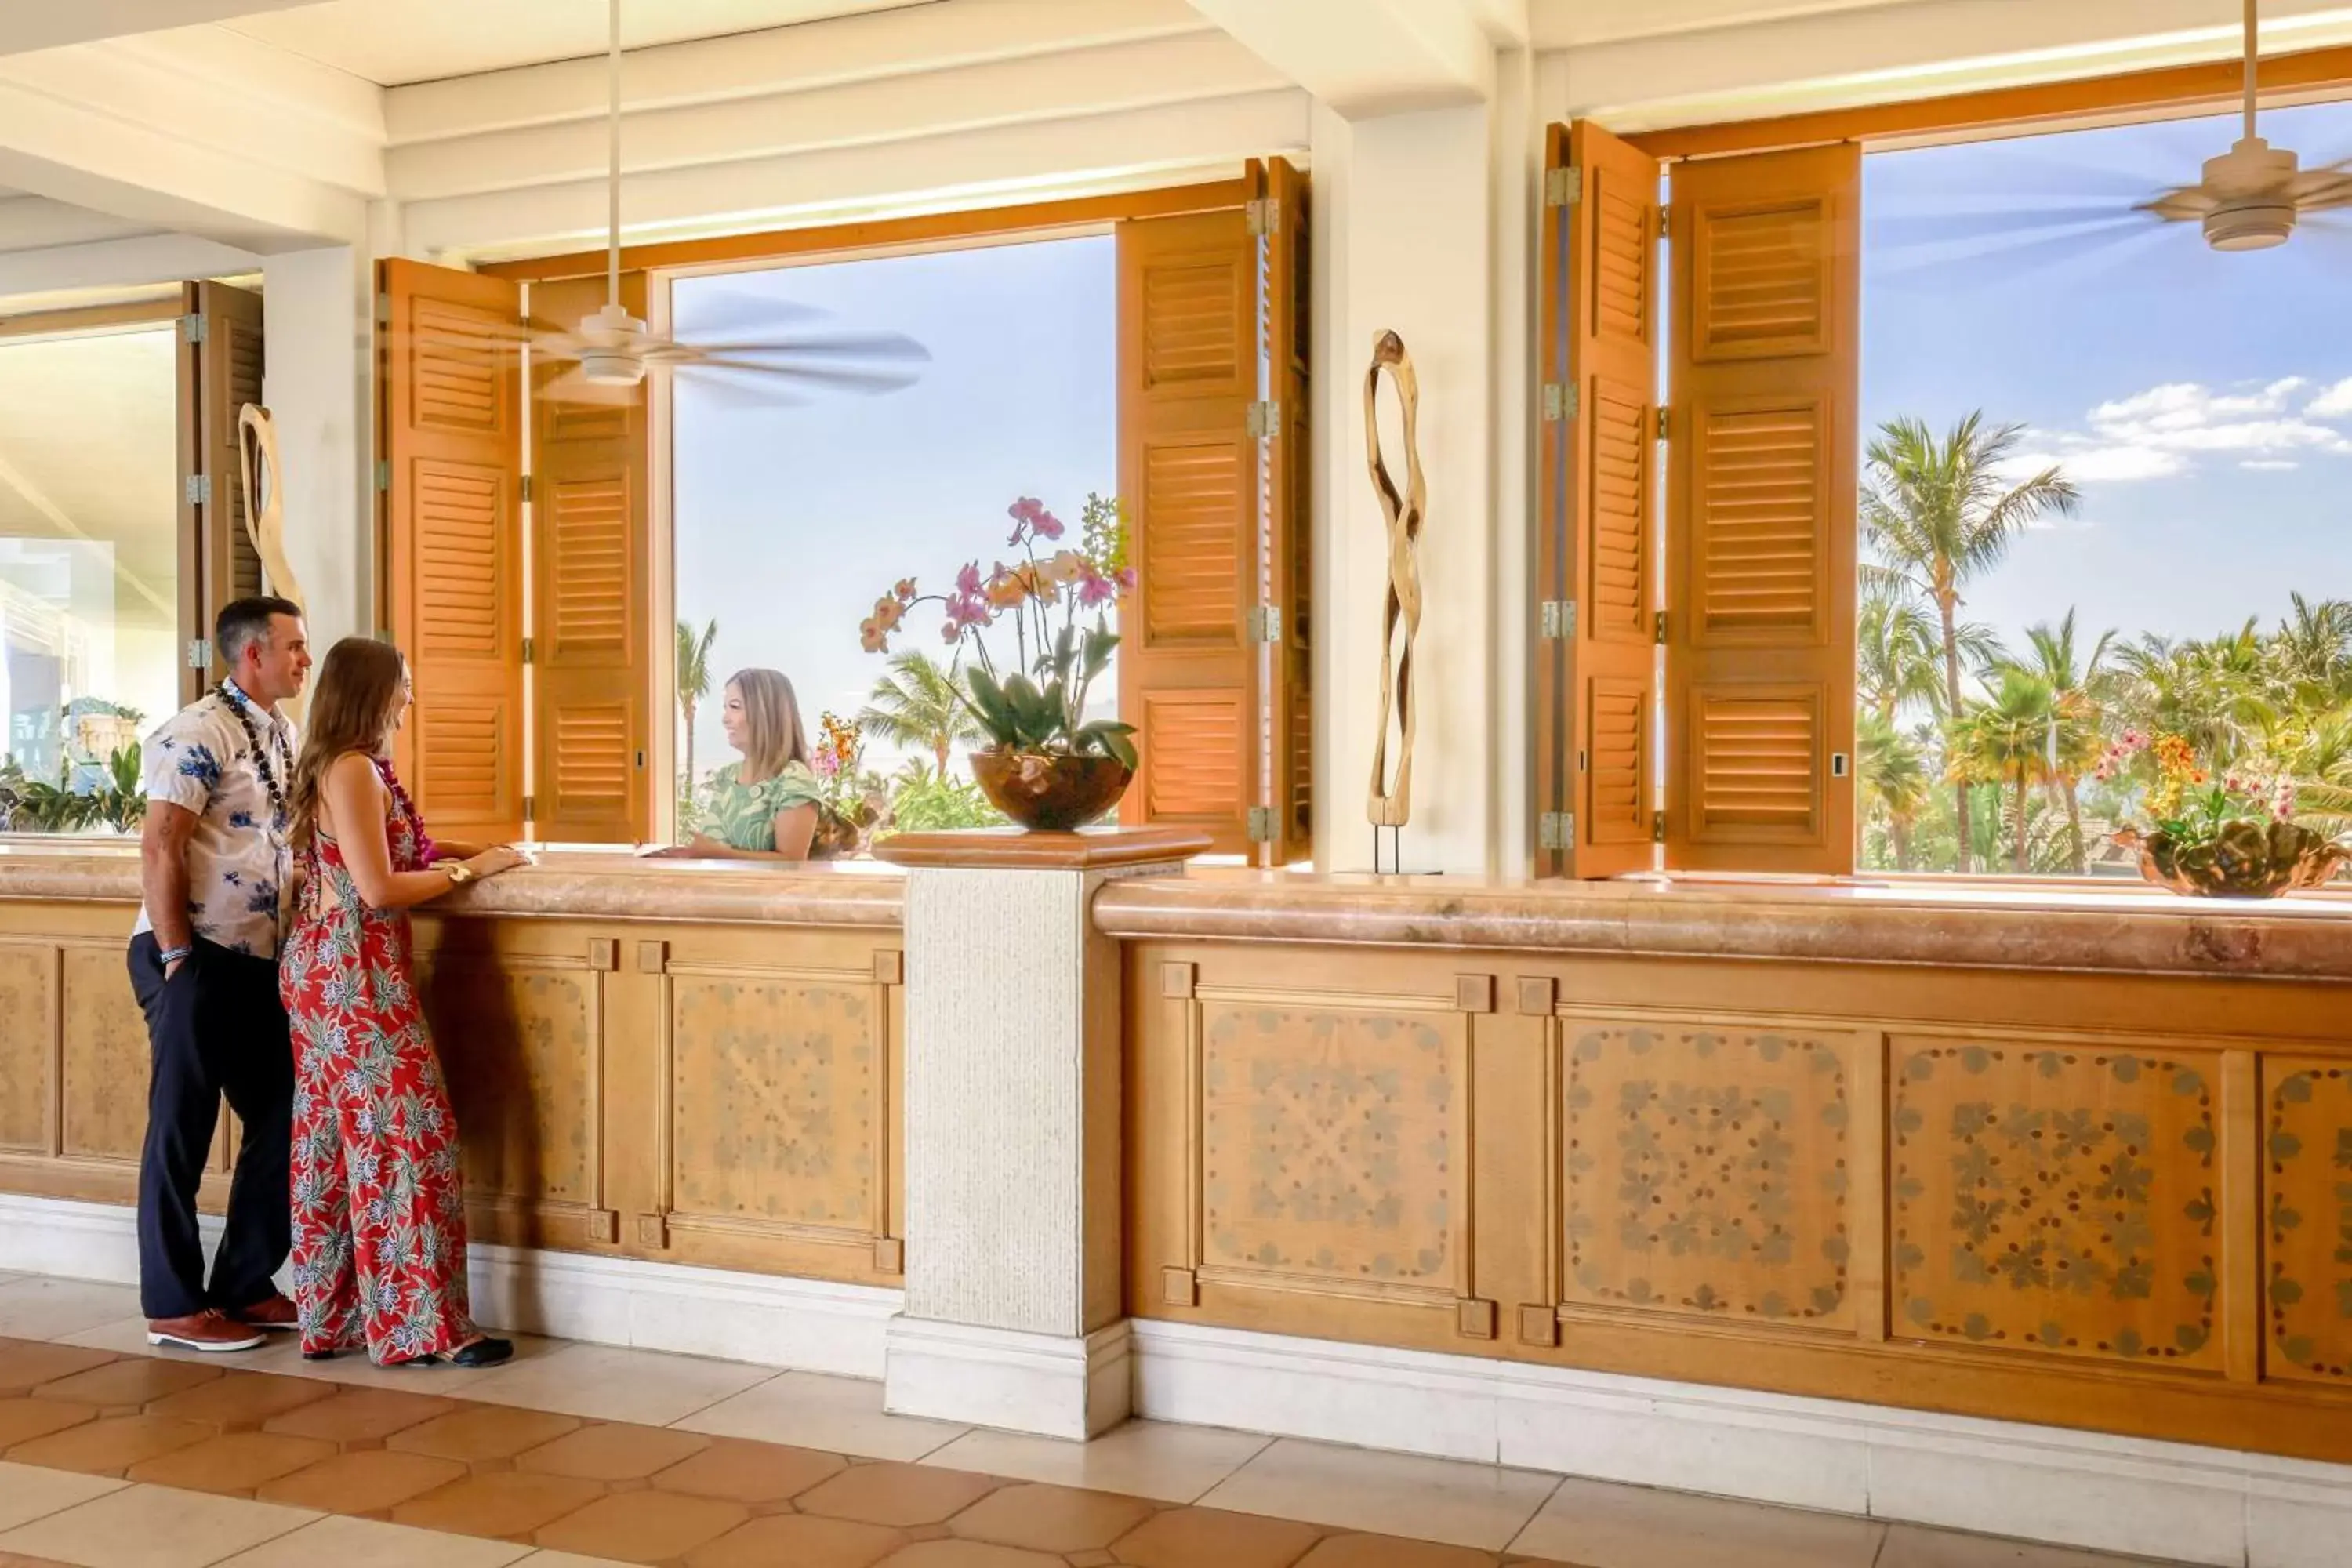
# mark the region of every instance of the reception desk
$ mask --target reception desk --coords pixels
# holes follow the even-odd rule
[[[1112,1211],[1125,1301],[1148,1370],[1155,1327],[1439,1354],[1448,1372],[1599,1373],[2352,1462],[2352,904],[2332,898],[2208,906],[2145,892],[1634,882],[1566,887],[1194,870],[1089,883],[1090,938],[1114,942],[1115,1005],[1098,1014],[1117,1047],[1076,1056],[1085,1073],[1118,1072],[1125,1121],[1108,1180],[1079,1183],[1088,1212]],[[905,1049],[907,874],[886,868],[719,867],[565,854],[438,902],[417,921],[425,985],[461,1120],[475,1236],[510,1247],[888,1289],[905,1271]],[[143,1121],[146,1038],[121,968],[137,883],[131,853],[17,847],[0,851],[0,1191],[128,1203]],[[1146,1412],[1260,1425],[1230,1406],[1187,1408],[1144,1394]],[[1538,1445],[1513,1461],[1590,1469]]]
[[[540,864],[440,899],[415,918],[421,981],[461,1125],[471,1230],[477,1240],[856,1284],[895,1285],[902,1267],[900,879],[876,868],[688,866],[591,852],[545,855]],[[124,947],[138,902],[136,851],[15,846],[0,853],[0,1191],[131,1203],[145,1117],[148,1041],[125,974]],[[231,1131],[225,1120],[206,1206],[224,1198]]]

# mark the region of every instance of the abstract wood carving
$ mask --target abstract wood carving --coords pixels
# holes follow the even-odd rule
[[[1386,518],[1388,576],[1384,609],[1380,731],[1372,764],[1367,816],[1375,827],[1401,828],[1409,821],[1411,773],[1415,731],[1412,662],[1422,607],[1416,547],[1425,510],[1426,489],[1417,447],[1417,378],[1408,352],[1393,330],[1378,333],[1363,391],[1370,473]],[[1379,383],[1383,367],[1391,373],[1402,409],[1405,489],[1401,497],[1384,462],[1377,411]],[[1388,763],[1392,712],[1399,741],[1394,769]]]
[[[283,538],[282,466],[272,416],[265,407],[248,403],[239,409],[238,432],[246,525],[261,563],[268,592],[300,605],[305,601],[285,554]],[[298,724],[303,717],[308,691],[288,700],[282,706]]]

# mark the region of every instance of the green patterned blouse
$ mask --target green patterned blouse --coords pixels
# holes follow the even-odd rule
[[[821,801],[821,788],[813,772],[803,763],[791,762],[769,780],[748,784],[738,781],[741,764],[715,771],[710,784],[709,833],[734,848],[764,851],[775,849],[774,819],[780,814],[799,805]]]

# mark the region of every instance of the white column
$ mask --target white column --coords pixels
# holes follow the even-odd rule
[[[373,267],[364,253],[351,246],[333,246],[269,257],[264,264],[265,397],[278,427],[283,468],[285,542],[289,565],[299,582],[314,647],[321,654],[336,639],[373,630]]]
[[[1183,831],[1144,828],[1066,835],[913,834],[884,841],[877,853],[908,868],[905,910],[906,1307],[888,1330],[885,1403],[889,1411],[1080,1440],[1124,1421],[1131,1406],[1128,1327],[1123,1316],[1120,1242],[1120,973],[1117,944],[1093,931],[1087,911],[1094,891],[1110,878],[1175,869],[1207,841]]]

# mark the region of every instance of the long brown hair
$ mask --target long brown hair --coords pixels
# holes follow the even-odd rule
[[[356,752],[374,756],[387,744],[401,702],[407,661],[395,646],[369,637],[348,637],[332,645],[320,668],[308,714],[309,725],[295,768],[289,796],[292,842],[297,848],[309,846],[315,837],[321,784],[328,770],[341,756]]]
[[[724,684],[736,688],[742,700],[747,726],[744,763],[738,770],[739,780],[749,784],[775,777],[788,763],[807,763],[809,752],[794,689],[788,677],[772,668],[751,668],[736,671]]]

